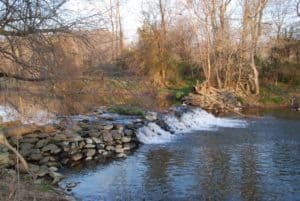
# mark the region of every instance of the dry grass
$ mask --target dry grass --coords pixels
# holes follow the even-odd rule
[[[39,183],[34,181],[30,176],[26,175],[20,175],[20,177],[18,180],[18,175],[13,171],[4,169],[0,169],[0,201],[41,201],[64,201],[73,200],[67,196],[59,190],[50,185],[45,182]]]

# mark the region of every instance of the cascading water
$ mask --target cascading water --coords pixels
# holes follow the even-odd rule
[[[162,117],[162,121],[169,127],[168,131],[164,130],[157,124],[152,122],[143,127],[138,130],[137,135],[139,141],[145,144],[157,144],[169,142],[174,138],[176,133],[186,133],[195,130],[215,130],[219,127],[244,127],[247,125],[246,121],[228,118],[220,118],[213,115],[199,108],[187,109],[185,108],[182,112],[182,108],[178,108],[180,114],[169,114]]]

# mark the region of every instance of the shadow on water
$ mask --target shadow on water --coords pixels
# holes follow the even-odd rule
[[[86,168],[80,172],[72,171],[68,173],[69,177],[60,184],[63,188],[68,182],[81,182],[72,191],[73,195],[82,200],[190,200],[241,200],[245,201],[260,200],[300,200],[300,123],[297,115],[287,112],[281,112],[279,116],[273,111],[260,118],[248,119],[248,124],[246,128],[223,128],[213,131],[204,131],[194,132],[182,135],[170,143],[159,145],[142,145],[135,153],[124,160],[116,161],[93,168]]]

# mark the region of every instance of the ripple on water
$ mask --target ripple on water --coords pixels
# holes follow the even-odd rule
[[[300,127],[299,120],[274,118],[261,118],[254,121],[248,121],[247,128],[224,128],[213,131],[196,131],[186,134],[167,144],[151,145],[142,145],[135,153],[124,160],[116,161],[106,165],[101,165],[93,169],[87,169],[81,172],[70,172],[68,178],[62,182],[61,186],[69,182],[81,182],[72,190],[75,196],[85,201],[90,200],[250,200],[300,200],[300,138],[299,133]]]

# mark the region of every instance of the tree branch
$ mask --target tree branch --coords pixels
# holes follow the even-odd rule
[[[300,0],[297,2],[297,14],[300,18]]]
[[[39,82],[47,80],[47,79],[43,77],[35,78],[31,77],[27,77],[16,75],[3,72],[0,72],[0,78],[11,78],[22,81],[38,82]]]
[[[14,31],[12,31],[0,30],[0,35],[5,36],[10,36],[25,37],[29,35],[34,34],[51,33],[60,33],[65,32],[63,33],[67,33],[71,32],[66,28],[64,27],[62,28],[45,29],[38,29],[23,31],[18,30]]]

